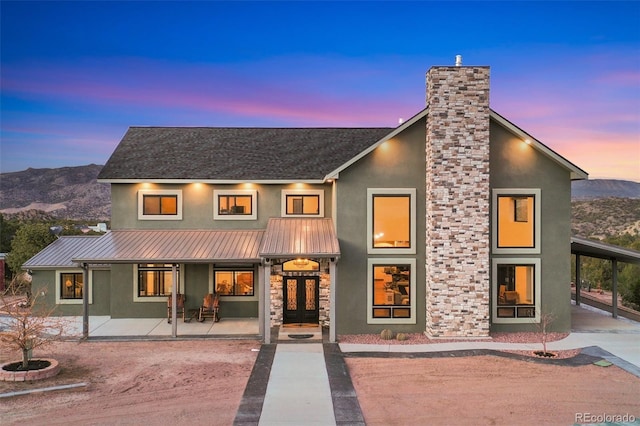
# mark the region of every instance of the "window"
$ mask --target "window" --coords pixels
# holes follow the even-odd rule
[[[305,217],[324,217],[324,190],[282,190],[282,216]]]
[[[138,219],[143,220],[182,220],[182,190],[140,190],[138,193]]]
[[[540,253],[540,190],[522,189],[502,189],[493,191],[493,221],[494,225],[493,248],[493,253]]]
[[[254,296],[254,270],[215,270],[215,283],[216,292],[222,296]]]
[[[494,259],[493,264],[494,298],[494,323],[539,322],[540,298],[540,259],[523,259]]]
[[[416,226],[416,189],[409,188],[407,189],[367,189],[368,201],[367,205],[368,211],[368,226],[368,253],[401,254],[416,254],[415,242]]]
[[[214,220],[257,220],[256,202],[257,198],[257,191],[253,190],[214,190]]]
[[[137,286],[135,290],[136,299],[141,299],[156,298],[156,300],[165,300],[172,292],[174,282],[173,271],[173,266],[170,264],[141,264],[137,266],[137,273],[136,280]],[[178,285],[179,293],[183,293],[180,287],[180,266],[177,266],[178,278]]]
[[[83,270],[76,269],[74,270],[60,270],[56,271],[55,280],[55,290],[56,304],[83,304],[83,291],[87,287],[89,292],[88,296],[90,305],[92,302],[92,277],[93,271],[89,271],[89,280],[88,287],[85,286]]]
[[[375,324],[387,323],[392,324],[416,324],[416,310],[415,259],[368,259],[368,293],[367,297],[368,305],[368,323]]]
[[[83,285],[83,273],[62,273],[60,279],[61,288],[60,289],[60,299],[82,299],[83,297],[82,293]]]

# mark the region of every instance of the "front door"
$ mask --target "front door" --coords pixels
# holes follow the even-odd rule
[[[283,319],[284,324],[299,323],[310,323],[317,324],[319,321],[319,277],[283,277],[284,284],[283,287],[284,294]]]

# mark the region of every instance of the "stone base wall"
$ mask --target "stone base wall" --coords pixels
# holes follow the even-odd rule
[[[490,314],[489,304],[490,240],[489,226],[490,214],[489,157],[489,67],[433,67],[427,75],[426,182],[426,282],[427,292],[426,315],[426,334],[432,337],[488,337]]]
[[[330,323],[330,274],[322,272],[282,272],[282,265],[275,265],[271,267],[270,286],[270,295],[271,299],[270,310],[270,322],[272,327],[282,325],[283,321],[283,276],[315,276],[319,277],[319,321],[320,325],[329,327]],[[321,261],[321,271],[326,269]]]

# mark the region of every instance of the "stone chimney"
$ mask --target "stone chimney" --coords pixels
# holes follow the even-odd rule
[[[426,284],[427,288],[426,319],[426,333],[432,337],[485,337],[489,335],[490,302],[490,232],[489,129],[490,116],[489,99],[489,67],[462,66],[461,57],[456,66],[433,67],[427,72],[426,167]]]

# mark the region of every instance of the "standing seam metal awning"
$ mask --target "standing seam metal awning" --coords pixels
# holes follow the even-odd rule
[[[571,253],[585,256],[611,260],[612,258],[622,262],[640,264],[640,252],[630,249],[584,238],[575,236],[571,238]]]
[[[328,218],[271,218],[268,223],[262,245],[260,249],[260,257],[267,258],[298,257],[325,258],[336,258],[340,256],[339,244],[332,219]]]
[[[81,253],[77,254],[72,260],[78,263],[208,263],[213,261],[222,262],[260,262],[259,249],[264,234],[264,230],[113,230],[101,237],[93,244]]]

